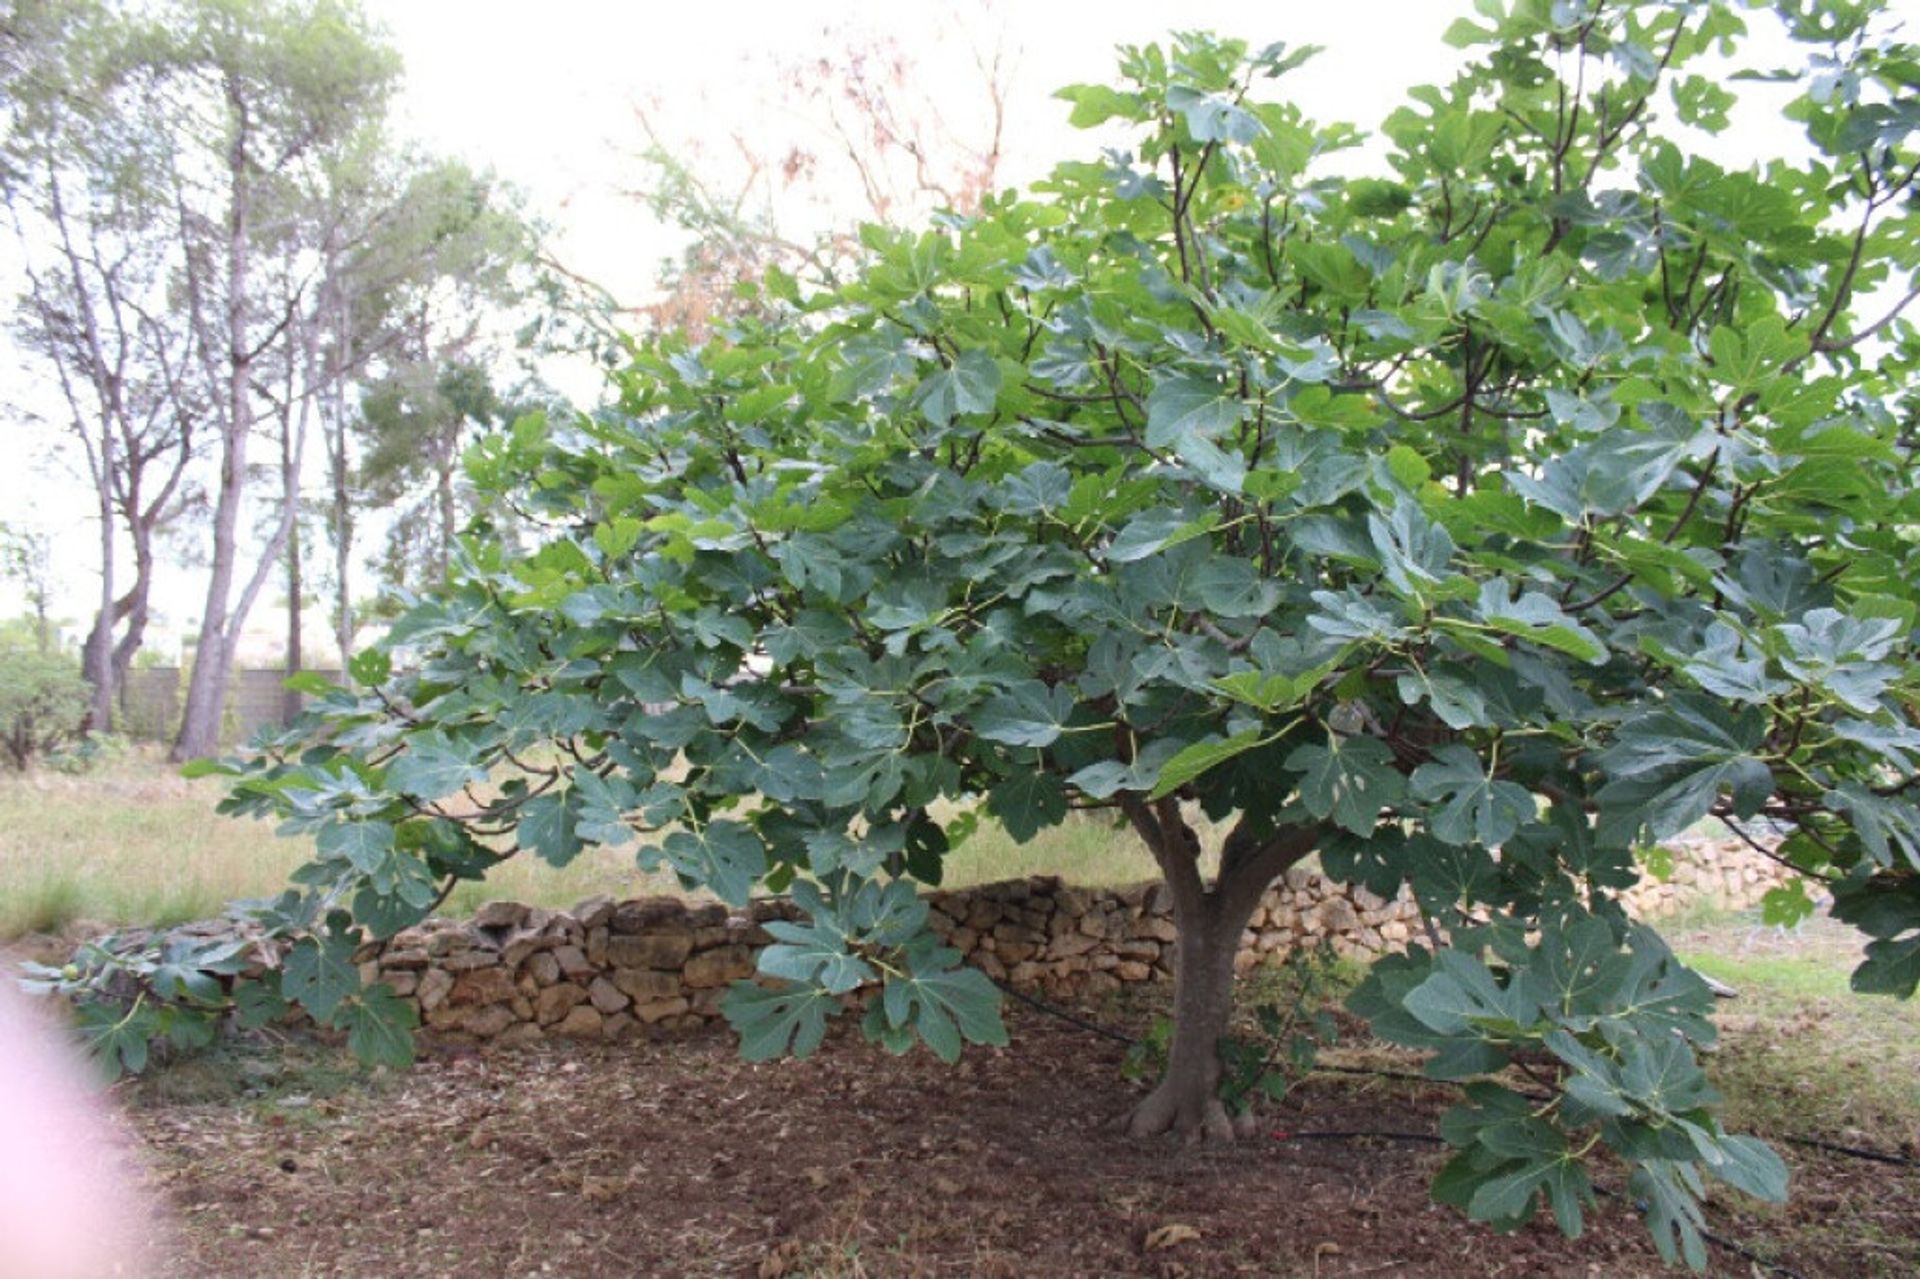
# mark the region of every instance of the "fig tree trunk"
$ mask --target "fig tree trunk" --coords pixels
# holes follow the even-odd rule
[[[1200,840],[1172,802],[1128,806],[1128,816],[1155,856],[1170,889],[1177,932],[1172,1034],[1166,1068],[1157,1086],[1125,1116],[1126,1132],[1136,1138],[1172,1133],[1188,1140],[1231,1140],[1252,1125],[1247,1120],[1236,1126],[1219,1095],[1223,1069],[1218,1046],[1230,1028],[1237,952],[1242,933],[1263,894],[1279,874],[1313,850],[1319,832],[1303,827],[1287,827],[1258,836],[1243,823],[1226,840],[1216,881],[1208,887],[1200,871]]]

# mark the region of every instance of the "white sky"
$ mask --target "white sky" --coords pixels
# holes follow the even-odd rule
[[[533,212],[555,228],[555,252],[569,267],[602,282],[624,301],[640,300],[677,240],[620,188],[636,186],[642,168],[630,154],[642,145],[632,104],[649,101],[661,132],[725,149],[727,127],[755,130],[760,68],[818,49],[828,29],[871,28],[895,37],[936,96],[956,102],[951,119],[962,130],[981,84],[970,45],[989,50],[998,37],[1015,65],[1000,186],[1030,182],[1059,159],[1095,155],[1102,140],[1066,127],[1067,105],[1050,97],[1061,84],[1110,80],[1115,45],[1163,39],[1169,25],[1242,37],[1257,46],[1276,40],[1325,45],[1327,51],[1268,91],[1292,96],[1312,118],[1374,128],[1415,83],[1446,83],[1463,57],[1439,39],[1451,20],[1471,10],[1467,0],[1189,1],[1177,7],[1134,0],[1037,0],[989,7],[979,1],[931,2],[712,0],[702,5],[639,0],[365,0],[373,17],[388,28],[406,63],[395,131],[428,149],[494,169],[528,193]],[[84,623],[98,594],[97,544],[85,485],[31,442],[46,435],[4,421],[6,465],[0,465],[0,518],[43,528],[54,537],[60,614]],[[202,584],[196,571],[168,564],[157,585],[155,638],[163,648],[197,617]],[[277,635],[285,629],[268,590],[249,628]],[[1772,143],[1763,133],[1722,140],[1736,156],[1764,155]],[[0,583],[0,616],[23,608],[18,589]],[[45,375],[23,364],[0,371],[10,381]],[[0,366],[17,362],[0,346]]]

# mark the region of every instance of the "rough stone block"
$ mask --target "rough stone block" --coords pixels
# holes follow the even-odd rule
[[[601,1013],[589,1004],[582,1004],[572,1008],[563,1019],[552,1027],[549,1033],[572,1038],[600,1038],[604,1020]]]
[[[512,977],[502,968],[492,967],[462,974],[455,978],[446,1002],[453,1006],[478,1006],[505,1002],[513,998],[516,993]]]
[[[588,988],[588,998],[603,1014],[610,1015],[617,1013],[626,1008],[630,1001],[628,996],[604,976],[594,977]]]
[[[680,974],[646,969],[617,969],[612,976],[613,986],[637,1003],[652,1002],[677,996],[683,991]]]
[[[751,976],[755,970],[754,956],[745,946],[721,946],[695,955],[685,962],[682,979],[687,987],[696,989],[724,985],[731,981]]]
[[[532,909],[524,904],[507,901],[491,901],[482,905],[469,922],[475,929],[516,929],[526,925]]]
[[[684,925],[687,914],[686,904],[677,898],[663,897],[646,897],[622,903],[614,909],[611,919],[611,928],[615,934],[630,934],[647,932],[669,924]]]
[[[579,987],[570,983],[563,983],[543,988],[535,1002],[536,1019],[544,1026],[560,1021],[577,1005],[587,1000],[587,992]]]
[[[454,977],[442,969],[429,969],[420,977],[416,992],[423,1012],[431,1012],[444,1004],[454,985]]]
[[[604,896],[594,896],[575,904],[570,913],[582,929],[589,930],[608,924],[613,917],[615,905],[611,898]]]
[[[460,1028],[481,1038],[490,1038],[501,1033],[514,1024],[517,1020],[510,1009],[499,1003],[482,1008],[470,1009],[463,1016]]]
[[[642,1023],[653,1024],[671,1017],[676,1017],[688,1011],[690,1002],[682,996],[674,998],[636,1004],[633,1013]]]
[[[675,969],[682,965],[694,949],[691,929],[677,928],[656,930],[638,934],[615,933],[609,940],[606,949],[607,964],[619,968]]]

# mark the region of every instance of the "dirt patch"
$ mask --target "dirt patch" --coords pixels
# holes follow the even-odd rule
[[[1602,1201],[1583,1240],[1569,1243],[1544,1222],[1502,1239],[1427,1201],[1427,1183],[1443,1152],[1386,1141],[1250,1141],[1219,1150],[1126,1141],[1101,1127],[1129,1098],[1117,1075],[1122,1047],[1037,1013],[1009,1009],[1013,1045],[945,1067],[922,1052],[896,1060],[842,1032],[809,1062],[742,1063],[724,1031],[622,1048],[539,1046],[517,1054],[439,1056],[379,1086],[356,1085],[331,1098],[138,1106],[131,1115],[176,1228],[172,1273],[183,1275],[1051,1275],[1641,1275],[1662,1269],[1642,1227],[1624,1201]],[[1920,1255],[1920,1175],[1790,1151],[1800,1199],[1787,1211],[1717,1202],[1712,1227],[1805,1275],[1910,1274]],[[1428,1131],[1454,1094],[1443,1086],[1317,1076],[1270,1128]],[[1716,1272],[1750,1274],[1747,1261],[1717,1251]]]

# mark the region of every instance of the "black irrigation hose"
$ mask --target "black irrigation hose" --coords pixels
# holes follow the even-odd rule
[[[1271,1134],[1273,1139],[1283,1141],[1330,1140],[1363,1140],[1372,1139],[1437,1145],[1446,1144],[1443,1138],[1436,1135],[1391,1130],[1309,1131],[1277,1130]],[[1789,1279],[1804,1279],[1796,1271],[1780,1263],[1769,1260],[1741,1244],[1701,1227],[1698,1233],[1708,1242]],[[1599,1196],[1615,1199],[1626,1199],[1621,1193],[1599,1185],[1592,1185]],[[1645,1204],[1639,1201],[1632,1201],[1637,1212],[1645,1213]]]
[[[1019,990],[996,978],[995,986],[1028,1006],[1094,1034],[1130,1046],[1140,1043],[1136,1037],[1089,1020]],[[1791,1144],[1867,1161],[1901,1167],[1920,1167],[1920,1159],[1808,1137],[1785,1136],[1777,1138]],[[1424,1075],[1387,1069],[1334,1065],[1315,1065],[1314,1070],[1318,1072],[1377,1077],[1427,1084],[1449,1085],[1451,1081],[1432,1079]],[[1315,1134],[1291,1134],[1304,1139]],[[1376,1136],[1391,1135],[1361,1133],[1357,1136]]]
[[[1792,1144],[1869,1161],[1904,1167],[1920,1167],[1920,1159],[1824,1141],[1816,1138],[1788,1136],[1780,1139]]]
[[[1799,1273],[1781,1263],[1768,1260],[1741,1244],[1716,1234],[1701,1225],[1697,1229],[1701,1237],[1709,1243],[1727,1250],[1754,1264],[1790,1279],[1805,1279]],[[1593,1189],[1602,1197],[1617,1199],[1626,1199],[1621,1193],[1599,1185],[1594,1185]],[[1632,1200],[1632,1207],[1644,1216],[1646,1208],[1644,1201]]]
[[[996,986],[1020,1002],[1089,1032],[1131,1046],[1137,1045],[1140,1041],[1134,1037],[1082,1018],[1066,1010],[1047,1003],[1021,991],[1001,979],[993,979]]]
[[[1376,1139],[1426,1144],[1445,1144],[1444,1139],[1434,1134],[1415,1133],[1391,1130],[1358,1130],[1340,1131],[1318,1130],[1305,1131],[1277,1130],[1270,1134],[1273,1139],[1283,1141]]]

